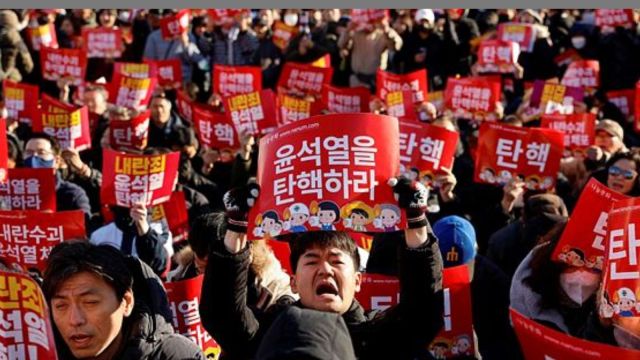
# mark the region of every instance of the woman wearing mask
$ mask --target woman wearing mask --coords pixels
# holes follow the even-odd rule
[[[579,267],[553,261],[551,256],[567,223],[560,223],[552,229],[530,253],[525,258],[517,269],[512,282],[510,293],[511,306],[520,313],[544,325],[573,336],[579,336],[584,333],[588,317],[595,307],[596,293],[601,282],[601,273],[583,267]]]

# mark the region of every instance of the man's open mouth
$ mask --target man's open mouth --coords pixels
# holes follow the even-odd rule
[[[337,287],[333,284],[329,282],[323,282],[316,287],[316,294],[319,295],[325,295],[325,294],[338,296],[339,294]]]

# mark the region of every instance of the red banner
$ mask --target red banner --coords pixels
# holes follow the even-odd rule
[[[616,346],[607,345],[602,343],[592,342],[570,336],[542,325],[535,321],[527,318],[513,309],[510,309],[511,319],[523,353],[526,360],[551,360],[555,359],[570,360],[598,360],[621,359],[636,359],[640,356],[640,352]]]
[[[151,220],[154,222],[163,222],[171,232],[173,243],[177,243],[186,240],[190,229],[188,215],[186,205],[185,196],[183,191],[174,191],[168,201],[152,207],[150,208]]]
[[[148,107],[150,99],[157,83],[157,77],[147,78],[137,78],[123,75],[119,73],[115,73],[112,80],[109,103],[110,102],[118,106],[136,109],[140,109],[144,110]]]
[[[157,77],[157,69],[155,63],[151,62],[141,63],[115,62],[113,75],[114,77],[118,74],[129,77],[134,78],[141,79]],[[111,83],[114,83],[113,79]]]
[[[216,25],[222,25],[227,23],[231,23],[234,21],[234,17],[238,14],[249,10],[247,9],[207,9],[207,14]]]
[[[261,68],[256,66],[235,66],[219,65],[215,64],[213,71],[214,93],[218,94],[223,97],[226,97],[239,94],[244,94],[261,91],[262,87],[262,75]]]
[[[388,92],[385,101],[386,103],[387,115],[396,117],[399,119],[414,120],[415,122],[418,118],[414,104],[412,100],[412,95],[411,91],[391,91],[393,92]]]
[[[518,43],[513,41],[491,40],[485,40],[481,42],[478,51],[478,71],[486,73],[513,73],[520,53],[520,47]]]
[[[501,93],[501,85],[499,77],[487,76],[477,76],[479,77],[455,78],[449,78],[446,87],[444,94],[444,98],[445,108],[452,110],[454,112],[454,116],[477,120],[497,120],[496,107],[496,103],[500,101]]]
[[[121,153],[108,149],[103,149],[103,185],[101,189],[101,203],[126,207],[131,207],[132,204],[141,202],[149,206],[158,204],[168,200],[171,195],[177,175],[180,154],[176,152],[159,155],[137,155]]]
[[[278,126],[282,126],[294,122],[307,119],[313,116],[320,114],[322,105],[319,101],[313,101],[293,96],[282,94],[278,94],[276,100],[276,117]]]
[[[433,180],[436,174],[440,172],[442,168],[451,169],[453,165],[454,157],[459,137],[458,133],[439,126],[432,125],[414,122],[400,121],[399,147],[400,151],[400,162],[405,168],[414,167],[418,168],[421,178],[425,177],[429,177]]]
[[[39,91],[39,87],[35,85],[30,85],[21,83],[17,83],[7,80],[3,80],[3,90],[4,104],[8,112],[8,119],[15,119],[25,123],[31,124],[33,120],[39,116],[38,107]]]
[[[86,239],[84,212],[79,210],[52,213],[37,211],[0,211],[0,257],[10,263],[16,263],[22,265],[25,269],[36,268],[40,271],[44,271],[50,253],[53,248],[64,241],[72,239]]]
[[[562,79],[561,84],[566,86],[590,88],[594,88],[599,86],[599,78],[600,68],[598,60],[576,60],[571,63],[567,69]]]
[[[29,210],[56,211],[56,200],[55,177],[52,169],[13,168],[15,169],[8,169],[8,181],[0,184],[0,201],[3,205],[2,208],[8,210]]]
[[[166,89],[166,88],[177,89],[181,88],[183,79],[182,70],[182,65],[180,59],[171,59],[167,60],[145,60],[145,63],[154,63],[157,70],[158,85]]]
[[[47,303],[37,282],[27,275],[13,272],[0,271],[0,320],[3,330],[0,339],[0,356],[4,359],[38,359],[57,360],[56,347]]]
[[[1,118],[0,119],[0,183],[7,181],[8,177],[8,150],[7,127],[6,120]]]
[[[235,150],[240,147],[239,139],[232,121],[224,114],[211,112],[202,108],[194,107],[193,117],[194,127],[201,145],[207,148],[212,148],[220,150],[225,149]]]
[[[241,94],[225,98],[225,114],[231,121],[234,125],[237,134],[248,133],[256,135],[264,135],[274,130],[277,126],[275,103],[275,97],[272,91],[268,89],[259,92],[255,92],[247,94]]]
[[[600,312],[607,317],[640,317],[640,304],[636,301],[640,294],[640,269],[638,265],[640,242],[636,230],[640,221],[640,201],[637,197],[614,202],[608,216],[608,221],[605,245],[605,275],[603,279],[604,292]]]
[[[120,120],[111,118],[109,125],[109,135],[110,145],[114,150],[121,151],[139,151],[145,148],[147,144],[149,128],[150,115],[150,111],[146,110],[135,117],[127,120]]]
[[[106,28],[102,27],[92,28],[82,27],[83,49],[86,53],[88,58],[110,58],[112,59],[121,57],[123,49],[122,34],[122,30],[118,28]]]
[[[607,91],[606,95],[608,99],[611,103],[615,104],[625,117],[632,115],[634,110],[633,107],[635,96],[635,89],[628,89],[626,90],[619,90]]]
[[[80,85],[84,81],[87,64],[87,55],[80,49],[56,49],[44,47],[40,50],[40,60],[43,79],[54,81],[64,78],[68,78],[72,80],[74,85]]]
[[[518,43],[522,52],[532,52],[537,36],[535,27],[533,24],[517,23],[503,23],[498,25],[498,39],[504,41],[512,41]]]
[[[185,92],[181,90],[177,90],[176,94],[176,104],[177,110],[180,116],[188,122],[193,124],[193,112],[194,106],[192,101],[189,97]]]
[[[284,66],[279,78],[278,85],[278,92],[288,93],[290,91],[298,93],[311,95],[319,99],[322,93],[323,86],[330,84],[333,71],[333,68],[324,68],[316,67],[311,65],[292,62],[285,62]]]
[[[549,129],[515,127],[493,123],[483,123],[480,128],[479,137],[482,141],[478,143],[477,156],[475,167],[474,181],[491,184],[505,184],[517,176],[524,177],[527,189],[552,189],[554,186],[563,152],[563,134],[557,131]]]
[[[288,26],[283,22],[278,20],[274,22],[273,26],[273,30],[272,41],[276,47],[285,52],[291,41],[295,38],[298,33],[298,28],[295,26]]]
[[[595,125],[596,119],[595,114],[589,113],[563,115],[559,114],[553,115],[542,115],[541,127],[548,128],[562,132],[564,135],[564,146],[573,151],[582,151],[594,144],[595,134]]]
[[[533,85],[532,96],[531,94],[530,105],[533,108],[539,108],[543,114],[572,114],[574,111],[574,106],[576,102],[582,102],[584,97],[584,90],[579,87],[571,87],[555,83],[545,82],[542,80],[536,80]]]
[[[633,9],[595,9],[596,21],[596,26],[603,27],[631,27],[634,23],[634,16]]]
[[[404,216],[397,207],[391,187],[386,182],[398,173],[399,160],[398,135],[398,119],[388,116],[368,114],[339,114],[318,116],[283,126],[261,139],[260,144],[257,179],[262,188],[262,194],[251,211],[249,233],[258,238],[278,235],[279,230],[255,226],[257,218],[273,217],[273,227],[280,226],[283,234],[310,230],[310,217],[323,207],[316,202],[322,198],[332,210],[340,209],[339,214],[335,210],[326,220],[337,229],[358,232],[377,231],[372,224],[384,208],[394,212],[396,225],[402,228],[405,224]],[[324,224],[320,216],[317,226],[322,228]]]
[[[370,93],[368,89],[364,87],[348,88],[341,88],[328,85],[323,87],[323,93],[322,100],[327,110],[332,113],[348,113],[369,112],[369,103]]]
[[[174,39],[178,37],[189,30],[190,20],[190,9],[183,9],[176,14],[168,16],[163,17],[160,21],[161,35],[164,40],[170,40]]]
[[[599,271],[603,270],[604,255],[608,213],[613,203],[629,198],[611,189],[592,178],[585,186],[557,245],[552,255],[553,260],[566,263],[575,267],[585,267]]]
[[[85,105],[81,107],[74,107],[74,110],[67,112],[49,111],[43,110],[40,117],[36,117],[32,123],[33,131],[38,132],[44,132],[57,139],[61,149],[73,149],[80,151],[90,148],[91,144],[88,109]]]
[[[636,132],[640,132],[640,81],[638,81],[637,83],[636,81],[634,100],[634,108],[635,130]]]
[[[472,325],[471,296],[468,266],[464,265],[443,269],[444,321],[444,326],[428,347],[431,354],[435,359],[446,359],[474,355],[474,345]],[[356,293],[356,298],[366,311],[371,310],[385,310],[392,306],[397,305],[399,301],[399,280],[394,277],[375,274],[363,274],[360,291]]]
[[[167,293],[170,307],[173,314],[173,325],[176,332],[192,340],[204,353],[208,359],[217,359],[221,353],[221,348],[202,326],[199,312],[200,294],[202,286],[203,276],[201,275],[194,278],[181,281],[164,283]]]
[[[31,47],[34,51],[39,51],[45,47],[53,48],[57,49],[59,45],[58,44],[57,37],[55,29],[55,25],[52,23],[44,25],[35,27],[31,27],[27,28],[27,33],[30,41]]]
[[[360,25],[369,24],[374,24],[389,18],[389,9],[351,9],[351,21],[355,23]]]
[[[379,69],[376,76],[377,86],[376,96],[382,100],[386,99],[388,92],[405,91],[412,91],[414,103],[420,103],[426,101],[428,94],[427,72],[426,69],[416,71],[411,73],[399,75],[400,74],[393,74]]]

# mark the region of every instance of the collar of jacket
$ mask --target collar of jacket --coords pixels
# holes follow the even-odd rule
[[[367,321],[365,314],[364,308],[360,305],[358,301],[354,299],[349,309],[342,316],[347,326],[360,324]],[[306,308],[299,299],[292,305],[302,308]]]

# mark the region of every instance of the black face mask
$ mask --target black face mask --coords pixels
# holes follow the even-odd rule
[[[123,231],[131,230],[135,226],[132,218],[130,215],[130,210],[127,208],[122,208],[118,207],[118,208],[113,209],[114,218],[114,222],[119,229]]]

